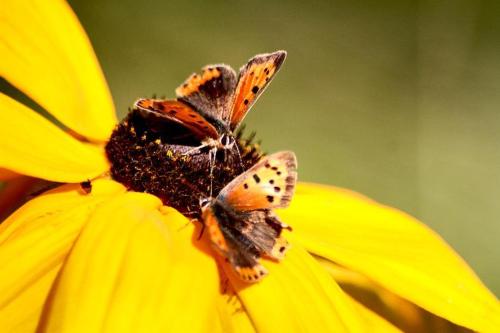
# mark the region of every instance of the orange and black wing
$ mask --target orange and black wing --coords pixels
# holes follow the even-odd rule
[[[208,138],[218,139],[219,134],[215,127],[196,111],[188,105],[179,101],[173,100],[140,99],[139,99],[134,104],[135,108],[142,112],[152,113],[159,117],[178,123],[190,130],[194,136],[201,140]]]
[[[265,157],[251,168],[231,181],[219,194],[217,199],[223,202],[237,211],[248,211],[260,209],[269,209],[287,207],[293,195],[297,176],[296,170],[297,164],[294,152],[283,151]]]
[[[230,129],[234,131],[242,121],[250,109],[253,104],[271,81],[286,58],[286,51],[277,51],[273,53],[257,55],[253,58],[244,66],[240,70],[238,82],[231,109],[230,122]]]
[[[201,74],[193,74],[180,86],[176,90],[176,94],[179,99],[188,103],[205,116],[222,123],[227,126],[227,119],[229,119],[231,111],[231,104],[236,84],[236,74],[232,68],[226,65],[220,64],[218,65],[209,65],[204,67]]]
[[[239,278],[246,282],[256,282],[260,280],[267,274],[267,270],[258,262],[259,256],[259,250],[233,223],[239,223],[228,217],[225,213],[221,212],[222,208],[212,205],[203,210],[203,219],[204,223],[207,228],[212,244],[217,251],[228,260],[234,271]]]

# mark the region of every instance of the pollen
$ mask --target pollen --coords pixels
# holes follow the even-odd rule
[[[111,175],[117,181],[123,184],[130,190],[150,193],[160,198],[164,204],[172,207],[191,218],[200,218],[199,198],[210,196],[210,162],[208,148],[193,152],[193,149],[201,144],[188,130],[177,124],[163,121],[154,117],[146,117],[132,110],[127,116],[114,130],[109,141],[106,146],[106,153],[111,165]],[[236,148],[228,150],[218,149],[212,175],[212,196],[216,196],[221,189],[237,176],[255,164],[262,156],[259,146],[252,143],[253,135],[243,140],[242,131],[235,134],[241,158]]]

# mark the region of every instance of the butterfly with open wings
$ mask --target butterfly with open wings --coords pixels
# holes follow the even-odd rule
[[[202,219],[214,248],[228,260],[239,278],[246,282],[256,282],[262,279],[267,273],[266,269],[257,261],[262,256],[277,260],[281,260],[289,246],[282,234],[282,229],[290,229],[289,225],[283,224],[271,209],[278,208],[288,207],[293,195],[297,176],[296,170],[297,164],[294,152],[283,151],[267,156],[252,167],[234,179],[222,189],[216,198],[203,199],[200,203],[202,207]]]
[[[286,57],[286,51],[278,51],[271,53],[257,55],[251,59],[240,69],[238,79],[235,72],[230,66],[222,64],[204,66],[201,74],[193,74],[180,86],[176,90],[177,100],[147,99],[138,99],[133,106],[141,112],[153,113],[163,119],[180,124],[186,128],[201,142],[201,146],[193,148],[190,153],[198,151],[204,147],[210,147],[211,159],[215,159],[215,155],[218,149],[232,149],[235,145],[234,133],[254,103],[268,85],[279,69]]]

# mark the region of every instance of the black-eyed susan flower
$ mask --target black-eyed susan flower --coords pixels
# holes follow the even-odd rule
[[[3,77],[49,112],[70,130],[62,130],[45,118],[4,94],[0,96],[0,175],[12,192],[26,176],[65,184],[29,200],[0,224],[0,327],[3,332],[107,331],[252,332],[311,331],[346,332],[438,331],[466,329],[494,333],[500,326],[500,308],[498,302],[461,258],[438,236],[418,221],[403,213],[346,190],[311,184],[299,184],[292,205],[278,214],[295,229],[286,236],[293,245],[282,263],[265,262],[270,274],[261,283],[248,285],[219,270],[213,253],[186,218],[153,195],[127,191],[123,185],[105,175],[110,167],[103,148],[116,123],[112,102],[105,82],[87,38],[71,10],[63,1],[5,1],[0,22],[0,69]],[[91,192],[86,194],[78,183],[93,178]]]

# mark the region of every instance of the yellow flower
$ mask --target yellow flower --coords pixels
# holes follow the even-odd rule
[[[0,95],[0,179],[7,180],[7,189],[15,187],[15,180],[26,176],[66,183],[27,202],[0,225],[0,326],[3,332],[105,331],[254,332],[326,331],[381,332],[455,329],[451,323],[476,331],[495,332],[500,326],[500,308],[498,302],[457,254],[427,227],[403,213],[346,190],[310,184],[299,184],[291,207],[280,212],[282,219],[295,228],[288,236],[293,246],[282,263],[265,262],[270,274],[260,283],[248,286],[221,271],[207,242],[197,240],[195,226],[173,209],[163,206],[159,199],[149,194],[129,192],[120,184],[104,177],[94,181],[91,194],[84,194],[77,183],[103,174],[110,168],[102,148],[116,123],[111,97],[88,39],[68,5],[61,1],[4,1],[0,23],[0,70],[3,77],[50,113],[72,131],[63,131],[45,118],[4,94]]]

